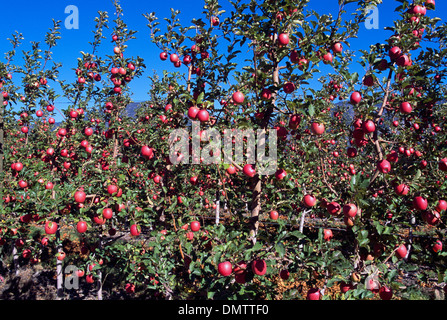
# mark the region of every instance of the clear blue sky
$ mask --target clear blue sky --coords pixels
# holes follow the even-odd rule
[[[62,20],[61,39],[54,51],[54,60],[63,63],[60,76],[68,81],[74,80],[74,74],[71,69],[75,67],[77,58],[81,56],[80,51],[90,52],[89,40],[91,41],[95,24],[94,19],[99,11],[109,11],[109,20],[113,20],[113,6],[111,0],[55,0],[37,1],[23,0],[4,2],[2,12],[2,23],[0,31],[0,45],[3,53],[9,50],[10,46],[7,38],[16,30],[22,33],[25,39],[19,50],[30,50],[30,41],[39,41],[43,42],[45,34],[52,25],[51,19]],[[162,63],[159,59],[159,50],[150,41],[149,30],[146,26],[147,22],[142,13],[155,12],[160,19],[170,16],[170,7],[181,11],[180,19],[183,24],[189,24],[192,18],[200,16],[203,9],[203,2],[195,0],[187,1],[174,0],[164,1],[150,1],[122,0],[121,4],[124,11],[124,19],[130,29],[137,30],[136,39],[128,43],[129,47],[126,51],[127,55],[134,56],[140,55],[145,61],[149,75],[154,70],[159,72],[163,69],[174,70],[169,62]],[[350,40],[351,49],[368,49],[369,45],[382,42],[390,36],[390,31],[383,31],[384,26],[392,26],[397,16],[394,10],[399,2],[390,0],[384,0],[383,4],[379,6],[379,30],[369,30],[362,26],[360,28],[359,38]],[[148,77],[144,76],[131,83],[134,101],[141,101],[147,99],[148,83]],[[310,0],[310,7],[321,13],[328,13],[337,14],[338,6],[338,0]],[[79,10],[79,29],[65,29],[63,23],[68,15],[64,11],[67,5],[75,5]],[[440,17],[443,21],[447,21],[447,0],[437,0],[437,6],[435,11],[428,11],[428,15]],[[232,7],[227,0],[221,0],[221,6],[229,12]],[[346,9],[350,10],[354,8],[355,4],[349,4]],[[108,45],[113,48],[108,39],[102,46]],[[106,30],[105,35],[110,37],[111,30]],[[20,56],[16,58],[16,63],[21,63]],[[4,59],[3,54],[0,59]]]

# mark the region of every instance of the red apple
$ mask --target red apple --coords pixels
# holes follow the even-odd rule
[[[281,180],[285,178],[287,174],[287,172],[283,169],[278,169],[275,174],[276,179]]]
[[[102,213],[104,218],[107,219],[111,219],[113,216],[113,210],[110,208],[104,208]]]
[[[406,102],[402,102],[400,106],[400,109],[401,113],[408,114],[412,112],[412,105],[411,107],[410,103]]]
[[[267,270],[267,265],[264,259],[257,259],[253,261],[252,261],[251,265],[253,273],[261,276],[265,274]]]
[[[447,201],[442,199],[441,198],[438,202],[436,208],[435,206],[435,210],[439,212],[440,213],[442,211],[447,210]]]
[[[356,105],[360,103],[362,99],[361,93],[356,91],[352,93],[350,97],[350,103]]]
[[[244,99],[244,94],[242,92],[238,91],[237,91],[233,93],[232,98],[234,102],[234,103],[238,104],[242,104],[243,103],[245,98]]]
[[[355,204],[351,203],[350,203],[343,206],[343,211],[344,215],[351,218],[356,216],[357,212],[357,206]]]
[[[195,106],[191,106],[188,110],[188,116],[191,120],[195,120],[197,116],[198,112],[199,114],[200,109]]]
[[[201,109],[197,114],[197,118],[198,118],[200,122],[207,122],[209,119],[209,114],[207,110],[203,109]]]
[[[246,176],[250,177],[254,177],[256,175],[256,171],[255,170],[251,164],[246,164],[243,168],[243,172]]]
[[[166,52],[161,52],[160,55],[160,59],[164,61],[167,60],[168,56],[168,53]]]
[[[428,205],[428,203],[427,199],[426,199],[421,196],[415,196],[413,200],[413,205],[415,209],[420,210],[422,211],[427,209]]]
[[[393,291],[392,289],[384,285],[380,287],[379,291],[379,295],[382,300],[391,300],[391,299],[393,295]]]
[[[339,53],[341,53],[343,49],[343,47],[341,43],[339,42],[337,42],[332,45],[332,49],[334,53],[334,54]]]
[[[333,238],[333,234],[331,229],[324,229],[323,232],[323,237],[325,241],[329,241]]]
[[[284,46],[288,44],[289,42],[289,35],[285,33],[280,33],[278,37],[278,41],[281,46]]]
[[[322,135],[324,133],[325,129],[325,128],[324,124],[315,122],[314,121],[311,125],[311,130],[313,134],[318,135]]]
[[[380,172],[385,173],[385,174],[390,172],[391,170],[391,165],[389,161],[384,159],[378,162],[377,168]]]
[[[407,254],[407,249],[405,245],[403,244],[401,244],[396,250],[396,255],[400,258],[405,258]]]
[[[327,206],[327,208],[326,208],[329,213],[330,214],[334,216],[338,215],[341,209],[341,208],[340,204],[334,201],[332,202],[330,202]]]
[[[190,225],[191,230],[194,232],[195,232],[199,231],[201,226],[199,221],[192,221]]]
[[[76,191],[74,195],[74,197],[75,201],[79,203],[83,203],[85,201],[86,197],[86,195],[84,191]]]
[[[320,298],[321,294],[319,289],[317,288],[312,288],[308,290],[306,298],[308,300],[320,300]]]
[[[48,234],[55,234],[57,230],[58,227],[56,223],[51,221],[47,221],[45,224],[45,233]]]
[[[139,226],[136,224],[132,224],[130,227],[130,232],[132,236],[137,236],[139,235],[141,231]]]
[[[305,206],[309,208],[315,206],[316,202],[316,198],[312,195],[308,194],[306,194],[303,199],[303,202]]]
[[[86,232],[87,228],[87,224],[86,222],[81,220],[77,224],[77,230],[79,233],[83,233]]]
[[[141,152],[142,156],[146,159],[152,159],[154,155],[154,153],[152,148],[148,146],[142,146],[141,148]]]
[[[436,253],[440,251],[442,251],[442,244],[441,240],[436,240],[432,247],[433,251]]]
[[[376,129],[376,127],[374,121],[370,120],[369,120],[362,122],[362,129],[364,132],[366,134],[374,132]]]
[[[269,215],[270,217],[270,219],[275,220],[277,220],[279,216],[278,212],[276,210],[272,210]]]
[[[229,261],[225,261],[218,264],[218,272],[223,276],[229,276],[232,272],[232,265]]]
[[[441,159],[438,163],[438,166],[439,170],[444,171],[442,172],[446,172],[447,170],[447,158],[445,158]]]

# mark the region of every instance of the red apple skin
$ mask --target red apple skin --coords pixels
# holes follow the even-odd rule
[[[321,297],[320,290],[317,288],[311,288],[307,293],[306,300],[320,300],[320,295]]]
[[[356,91],[351,94],[350,99],[351,104],[352,104],[356,105],[360,103],[362,99],[361,93]]]
[[[201,226],[199,221],[193,221],[192,223],[191,221],[190,227],[193,232],[195,232],[199,231]]]
[[[269,215],[270,217],[270,219],[275,220],[277,220],[279,216],[278,212],[276,210],[272,210]]]
[[[140,233],[140,231],[137,225],[136,224],[132,224],[130,228],[130,232],[132,236],[138,236]]]
[[[440,252],[438,251],[442,251],[442,244],[441,240],[438,240],[434,243],[432,248],[435,253]]]
[[[225,261],[218,264],[218,271],[220,275],[225,276],[229,276],[232,272],[232,265],[229,261]]]
[[[79,221],[77,224],[77,230],[79,233],[83,233],[87,231],[87,223],[84,221]]]
[[[56,233],[57,229],[57,225],[56,223],[51,221],[47,221],[45,225],[45,230],[46,234],[52,234]]]
[[[257,259],[251,262],[253,263],[251,264],[253,273],[257,275],[261,276],[265,274],[267,270],[267,265],[264,259]]]
[[[312,195],[308,194],[304,196],[303,201],[304,205],[309,208],[315,206],[316,202],[316,198]]]
[[[391,300],[393,293],[392,289],[386,286],[381,286],[379,290],[379,295],[382,300]]]
[[[344,205],[343,210],[344,215],[351,218],[356,216],[357,212],[357,206],[355,204],[351,203],[349,204]]]
[[[316,135],[322,135],[324,133],[325,129],[325,128],[324,124],[322,124],[314,122],[313,124],[312,122],[311,129],[312,133]]]
[[[75,201],[78,203],[83,203],[85,201],[86,197],[86,196],[85,192],[81,191],[76,191],[74,195]]]
[[[246,164],[243,168],[243,173],[248,177],[254,177],[256,175],[256,171],[255,170],[251,164]]]
[[[406,257],[407,253],[407,249],[405,245],[403,244],[402,244],[397,248],[396,253],[396,254],[400,259],[401,257],[401,259]]]
[[[416,196],[413,200],[413,205],[415,209],[420,210],[422,211],[427,209],[428,205],[428,201],[424,198],[421,196]]]
[[[241,104],[243,103],[245,98],[244,99],[244,94],[242,92],[238,91],[237,91],[233,93],[232,97],[233,101],[237,104]]]

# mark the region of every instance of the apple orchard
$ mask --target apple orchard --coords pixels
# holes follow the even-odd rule
[[[99,10],[89,48],[81,48],[70,78],[60,78],[60,64],[52,52],[61,37],[61,22],[54,20],[44,40],[26,45],[20,32],[10,36],[10,47],[0,65],[0,84],[3,103],[0,110],[0,237],[3,277],[15,278],[25,269],[39,266],[54,273],[51,284],[57,289],[57,298],[68,298],[75,292],[64,284],[66,266],[75,266],[78,284],[96,294],[113,298],[112,292],[121,292],[124,298],[175,299],[434,299],[435,291],[443,297],[447,277],[445,248],[447,195],[447,144],[446,109],[447,25],[436,16],[435,0],[395,1],[395,25],[384,26],[389,34],[387,41],[352,50],[350,44],[364,24],[368,6],[380,6],[381,1],[339,0],[339,11],[320,14],[308,8],[309,0],[253,1],[231,1],[231,10],[223,10],[217,0],[205,0],[202,12],[186,26],[180,23],[181,12],[172,10],[172,15],[159,20],[155,13],[142,14],[148,29],[138,32],[159,50],[148,50],[159,59],[159,66],[175,70],[147,75],[144,58],[127,54],[137,33],[127,26],[120,4],[115,2],[113,15]],[[178,129],[190,130],[193,121],[200,123],[201,149],[209,153],[206,130],[214,129],[221,133],[234,129],[275,130],[277,142],[277,171],[271,175],[260,175],[257,163],[238,162],[210,164],[201,161],[175,164],[170,161],[170,133]],[[147,77],[148,97],[131,117],[125,110],[132,103],[131,80]],[[70,102],[67,107],[57,103],[59,96]],[[362,72],[352,72],[354,65],[360,65]],[[186,156],[179,152],[175,155],[181,160]]]

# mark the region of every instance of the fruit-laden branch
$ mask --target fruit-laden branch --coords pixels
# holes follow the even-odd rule
[[[392,78],[392,70],[391,67],[388,75],[387,84],[385,90],[385,95],[380,109],[375,120],[376,128],[378,128],[378,125],[386,106],[388,103],[388,99],[390,91],[390,87]],[[376,150],[377,153],[379,157],[379,161],[383,160],[383,155],[382,150],[380,145],[380,141],[378,135],[378,130],[375,130],[373,134],[373,140]],[[378,176],[380,172],[377,167],[376,170],[373,176],[370,181],[369,186],[373,185],[372,184]]]

